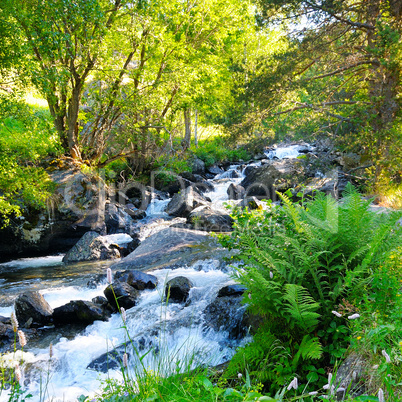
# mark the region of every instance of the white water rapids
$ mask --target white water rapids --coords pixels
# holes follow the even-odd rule
[[[229,269],[223,263],[212,258],[188,267],[184,266],[174,270],[161,270],[150,272],[158,278],[158,289],[142,291],[138,304],[127,311],[127,325],[131,338],[144,345],[143,353],[152,348],[159,352],[155,355],[150,353],[145,361],[146,366],[158,370],[163,366],[166,372],[160,374],[166,375],[191,356],[195,357],[192,367],[199,365],[217,365],[230,359],[239,345],[247,342],[247,338],[241,341],[230,339],[226,331],[205,330],[202,312],[215,298],[220,288],[232,282]],[[88,364],[101,355],[122,344],[127,340],[120,315],[114,314],[107,322],[97,321],[77,335],[59,333],[43,340],[40,345],[30,348],[29,341],[26,350],[33,354],[31,363],[25,367],[25,389],[33,395],[30,401],[76,401],[80,395],[94,395],[101,386],[101,381],[110,378],[122,379],[120,370],[111,370],[106,374],[87,369]],[[0,264],[0,316],[10,316],[13,306],[13,301],[18,294],[28,290],[39,290],[53,309],[74,300],[89,300],[103,294],[106,283],[101,283],[95,288],[88,287],[85,282],[95,273],[104,273],[110,263],[104,262],[78,265],[75,272],[63,265],[62,255],[39,258],[28,258]],[[227,190],[231,183],[239,184],[244,176],[240,165],[234,165],[211,181],[216,189],[204,195],[211,198],[215,208],[221,208],[228,201]],[[177,276],[185,276],[194,283],[189,300],[185,305],[171,302],[167,305],[162,301],[165,282]],[[142,239],[161,227],[168,225],[164,209],[170,200],[153,200],[147,210],[148,218],[154,219],[143,232]],[[293,157],[299,151],[275,149],[275,155],[267,152],[267,157]],[[0,401],[8,401],[7,391],[0,391]],[[49,362],[49,342],[53,342],[53,359]],[[46,397],[42,396],[44,383],[48,380]],[[124,241],[124,235],[120,235],[119,240]]]

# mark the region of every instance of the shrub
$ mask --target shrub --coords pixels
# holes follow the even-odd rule
[[[343,356],[349,343],[350,322],[346,317],[358,317],[360,300],[364,295],[374,272],[394,251],[401,239],[402,227],[395,225],[401,213],[377,214],[369,210],[371,200],[364,200],[350,184],[346,190],[342,201],[338,202],[329,195],[318,194],[314,200],[305,201],[300,204],[292,202],[287,195],[280,195],[283,203],[282,207],[271,205],[268,210],[246,211],[235,209],[232,214],[235,221],[235,231],[228,237],[221,236],[222,243],[227,247],[240,250],[238,257],[243,263],[237,271],[239,281],[249,289],[245,300],[252,312],[264,317],[264,325],[258,329],[256,341],[239,352],[240,356],[233,358],[226,375],[231,376],[238,371],[247,368],[251,371],[273,391],[286,383],[296,374],[312,383],[322,384],[324,380],[321,368],[332,365]],[[273,354],[266,367],[265,357],[273,348],[282,352]],[[272,379],[272,366],[277,376]],[[257,339],[266,339],[262,344]],[[263,359],[254,358],[259,354]]]

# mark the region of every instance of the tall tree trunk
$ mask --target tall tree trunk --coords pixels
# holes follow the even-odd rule
[[[78,117],[81,95],[82,87],[80,78],[76,82],[72,92],[72,96],[69,103],[68,110],[68,117],[67,115],[68,127],[67,135],[68,141],[69,151],[72,158],[78,160],[82,160],[78,142],[78,133],[79,129],[78,122]]]
[[[198,138],[197,134],[198,124],[198,110],[195,110],[195,115],[194,132],[194,143],[196,148],[198,148]]]
[[[183,147],[184,149],[188,149],[190,147],[191,139],[191,112],[190,108],[185,108],[184,111],[184,118],[185,130],[185,134],[183,142]]]

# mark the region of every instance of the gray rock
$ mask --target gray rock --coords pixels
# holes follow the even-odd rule
[[[205,318],[205,324],[204,329],[212,329],[217,332],[220,331],[227,331],[229,334],[229,338],[234,339],[240,338],[246,335],[248,326],[245,317],[246,306],[242,304],[242,296],[223,296],[216,299],[206,307],[203,313]]]
[[[195,209],[189,214],[188,218],[188,222],[192,223],[195,229],[200,230],[210,231],[217,232],[228,232],[232,230],[232,226],[234,222],[230,215],[226,211],[220,210],[214,210],[207,206],[202,206]]]
[[[193,182],[182,177],[178,175],[176,175],[173,180],[172,180],[167,184],[161,186],[161,190],[168,193],[171,196],[179,192],[183,191],[187,188],[193,186]]]
[[[238,200],[243,198],[246,192],[244,187],[240,185],[237,185],[233,183],[231,183],[228,188],[227,191],[227,195],[228,193],[229,200]]]
[[[192,171],[192,173],[201,175],[205,173],[205,163],[200,159],[196,157],[195,157],[190,160],[190,164]]]
[[[139,296],[139,292],[128,284],[124,282],[115,281],[104,290],[105,296],[112,307],[117,311],[119,306],[128,309],[136,305]]]
[[[236,296],[241,296],[247,290],[245,286],[244,285],[236,284],[231,284],[233,285],[228,285],[220,289],[217,297]]]
[[[16,300],[14,305],[16,316],[20,326],[24,327],[27,323],[31,322],[31,326],[36,327],[46,325],[50,323],[52,318],[53,310],[47,302],[39,292],[28,292],[18,296]]]
[[[179,276],[170,280],[169,280],[165,286],[165,293],[164,291],[165,296],[169,301],[178,302],[184,302],[188,300],[190,290],[194,285],[187,277]]]
[[[116,259],[121,257],[119,246],[109,243],[108,239],[95,232],[87,232],[77,243],[63,258],[63,263],[73,263],[83,261],[90,261],[101,260]]]
[[[208,205],[208,201],[201,195],[191,187],[187,188],[179,194],[175,194],[172,199],[166,207],[165,212],[172,216],[181,217],[188,217],[191,212],[196,208],[202,205]]]
[[[211,174],[216,175],[224,173],[224,170],[220,168],[220,167],[215,164],[211,166],[210,165],[207,169],[207,172]]]
[[[140,290],[151,289],[155,289],[158,283],[157,278],[153,275],[148,274],[140,271],[133,270],[129,271],[128,269],[124,271],[119,271],[115,273],[115,279],[121,282],[125,282],[135,289]]]
[[[271,199],[275,202],[277,198],[276,191],[283,192],[298,185],[304,181],[305,177],[305,161],[296,159],[285,159],[275,161],[268,165],[264,165],[252,170],[240,184],[246,189],[246,196],[255,196],[261,199]]]
[[[348,395],[353,398],[357,397],[366,393],[366,389],[365,385],[367,381],[367,369],[369,365],[367,360],[361,355],[353,353],[346,358],[337,370],[335,384],[336,388],[342,387],[349,390]],[[339,395],[339,400],[343,400],[342,397],[344,395]]]
[[[93,323],[95,320],[106,321],[111,314],[106,309],[102,309],[100,306],[88,301],[74,300],[64,305],[54,309],[53,316],[53,321],[56,326],[61,326],[73,324],[74,325],[88,325]]]

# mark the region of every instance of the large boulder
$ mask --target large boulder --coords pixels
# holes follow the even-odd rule
[[[87,325],[92,324],[95,320],[106,321],[111,314],[105,309],[103,309],[98,305],[94,304],[93,302],[79,300],[71,301],[65,305],[55,308],[53,314],[53,321],[56,326],[73,325]]]
[[[207,232],[180,228],[168,227],[146,238],[134,252],[111,266],[111,270],[147,270],[167,268],[172,269],[192,264],[197,261],[208,258],[213,254],[216,259],[231,256],[230,252],[220,246],[215,239],[211,238]]]
[[[191,212],[196,208],[202,205],[208,205],[208,201],[193,188],[187,188],[179,194],[175,194],[172,199],[166,207],[165,212],[172,216],[181,217],[187,218]]]
[[[207,206],[200,206],[191,212],[188,217],[188,222],[192,223],[197,230],[201,230],[217,232],[227,232],[232,230],[232,226],[234,222],[231,216],[224,210],[214,210]]]
[[[233,183],[231,183],[228,188],[227,191],[228,196],[229,200],[238,200],[243,199],[244,196],[246,192],[244,187],[240,185],[237,185]]]
[[[191,288],[195,285],[187,278],[182,276],[178,276],[168,281],[165,286],[165,297],[169,300],[175,302],[183,302],[187,301]]]
[[[294,159],[284,159],[282,160],[278,160],[268,165],[264,165],[254,169],[249,173],[241,183],[241,184],[246,190],[246,196],[255,196],[261,199],[271,199],[275,201],[277,198],[276,191],[283,192],[302,183],[305,178],[305,164],[304,160]]]
[[[110,242],[109,238],[106,236],[102,236],[96,232],[87,232],[77,243],[72,249],[67,252],[63,258],[63,263],[73,263],[83,261],[90,261],[101,260],[116,259],[121,257],[118,244]]]
[[[117,311],[119,306],[128,309],[136,305],[139,297],[139,292],[127,283],[123,282],[116,281],[111,284],[104,290],[104,294],[111,306]]]
[[[60,161],[60,165],[52,168],[55,170],[49,172],[49,176],[56,186],[55,193],[49,201],[47,210],[38,211],[34,210],[26,211],[23,216],[17,218],[6,228],[0,229],[0,258],[15,258],[19,256],[48,253],[68,250],[87,232],[92,230],[101,233],[105,233],[104,210],[107,193],[106,187],[101,178],[94,175],[87,175],[81,172],[79,168]]]
[[[115,273],[115,279],[121,282],[125,282],[132,287],[138,290],[155,289],[158,283],[157,278],[153,275],[148,274],[140,271],[130,270],[126,270],[124,271],[119,271]]]
[[[132,233],[132,229],[135,225],[136,220],[143,219],[146,215],[145,211],[137,208],[132,204],[128,203],[124,205],[117,203],[112,203],[107,200],[105,210],[105,221],[106,229],[108,234],[125,233]]]
[[[201,175],[205,173],[205,162],[200,159],[196,157],[195,157],[191,159],[190,162],[191,169],[194,174],[199,174]]]
[[[14,306],[16,317],[21,327],[31,327],[29,326],[37,327],[46,325],[50,323],[52,318],[53,310],[51,307],[40,293],[35,291],[27,292],[18,296],[15,302]]]

